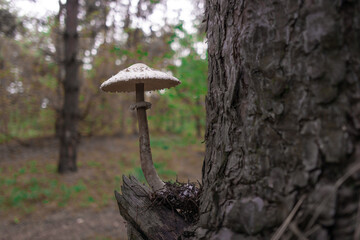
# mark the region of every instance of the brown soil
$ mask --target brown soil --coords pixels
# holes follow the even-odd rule
[[[0,213],[0,238],[5,240],[14,239],[18,240],[27,239],[126,239],[126,229],[124,220],[120,216],[113,193],[114,188],[119,190],[120,186],[111,185],[110,181],[116,176],[128,173],[124,168],[138,163],[138,152],[137,137],[118,138],[114,137],[94,137],[82,139],[78,152],[79,172],[56,177],[59,181],[74,182],[83,180],[92,184],[99,178],[109,179],[109,188],[104,189],[109,195],[109,202],[100,206],[95,204],[80,208],[76,201],[71,201],[64,207],[60,208],[56,206],[44,207],[38,204],[33,212],[22,215],[15,210],[11,210]],[[30,147],[21,146],[17,143],[0,145],[0,166],[3,170],[2,174],[11,174],[5,170],[14,171],[33,159],[40,162],[56,164],[58,156],[58,142],[54,138],[38,139],[31,141]],[[155,162],[166,162],[166,168],[176,171],[179,180],[186,181],[197,181],[201,179],[201,167],[203,159],[203,145],[198,144],[194,147],[178,147],[169,149],[164,152],[153,149]],[[120,170],[116,168],[119,163],[108,163],[106,159],[115,159],[124,159]],[[95,161],[104,165],[99,169],[90,166],[89,161]],[[15,214],[20,214],[19,221],[14,219]],[[86,191],[92,191],[88,187]]]
[[[42,217],[37,217],[31,216],[18,224],[8,221],[0,225],[1,240],[25,240],[34,239],[38,240],[59,239],[69,240],[84,239],[127,239],[126,234],[126,230],[124,221],[121,217],[117,208],[115,205],[98,211],[90,210],[86,210],[75,212],[67,210],[63,211],[56,211]]]

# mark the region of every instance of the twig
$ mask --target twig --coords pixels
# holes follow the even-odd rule
[[[302,240],[308,240],[308,239],[299,229],[297,225],[298,224],[292,223],[290,223],[289,227],[292,232],[297,236],[297,239]]]
[[[315,225],[314,227],[309,230],[305,232],[305,236],[308,237],[310,236],[321,228],[320,227],[319,225]]]
[[[334,186],[334,194],[344,182],[356,172],[359,170],[360,170],[360,162],[356,162],[353,166],[350,166],[348,170],[342,177],[337,180]],[[320,202],[319,206],[316,210],[313,216],[306,226],[306,229],[310,229],[318,218],[323,210],[323,209],[325,206],[325,202],[329,200],[331,196],[332,195],[328,195]]]
[[[355,163],[355,165],[349,167],[349,169],[340,179],[339,178],[335,184],[335,188],[337,189],[350,177],[356,172],[359,170],[360,170],[360,162],[356,162],[358,163]]]
[[[306,197],[305,193],[298,201],[288,216],[279,228],[275,233],[271,239],[272,240],[279,240],[280,238],[284,233],[288,226],[291,222],[296,213],[302,204]]]
[[[357,214],[355,226],[354,239],[355,240],[359,240],[360,238],[360,198],[359,201]]]

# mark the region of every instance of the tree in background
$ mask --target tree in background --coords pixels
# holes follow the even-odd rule
[[[244,1],[211,0],[206,3],[206,15],[209,62],[208,93],[206,99],[207,121],[206,138],[206,153],[203,169],[203,190],[197,234],[197,239],[270,239],[280,239],[360,239],[359,219],[360,155],[360,120],[359,41],[360,3],[356,1]]]
[[[9,132],[6,126],[10,119],[8,115],[8,108],[9,102],[14,100],[8,99],[8,92],[6,91],[7,79],[11,77],[11,72],[9,68],[9,59],[11,55],[8,51],[4,52],[8,47],[9,43],[11,42],[15,35],[17,27],[17,17],[14,13],[10,12],[8,4],[6,2],[0,1],[0,7],[1,5],[0,14],[0,48],[1,52],[0,57],[0,106],[3,113],[1,119],[0,133],[6,138],[10,138],[13,136]]]
[[[58,171],[60,173],[72,172],[77,171],[76,159],[77,155],[77,146],[79,139],[79,134],[77,129],[79,114],[78,104],[80,83],[78,77],[78,73],[79,63],[77,58],[78,50],[78,43],[79,43],[77,30],[78,22],[78,11],[79,5],[78,0],[67,0],[66,5],[65,31],[63,35],[64,37],[64,45],[65,57],[64,61],[65,73],[65,77],[63,82],[64,98],[63,107],[61,113],[62,118],[59,139],[60,137],[60,153]]]
[[[55,74],[56,66],[53,62],[43,55],[43,50],[48,44],[48,35],[40,30],[46,28],[46,21],[39,19],[28,17],[19,17],[6,1],[0,1],[2,14],[1,27],[3,32],[0,33],[0,80],[1,84],[0,93],[0,101],[2,112],[0,116],[0,142],[14,140],[25,145],[24,138],[36,136],[41,132],[42,135],[47,135],[51,130],[48,125],[50,119],[52,119],[52,112],[44,110],[48,104],[46,96],[46,93],[51,92],[53,86],[52,75]]]
[[[112,135],[121,136],[136,133],[136,120],[128,108],[134,96],[121,95],[111,96],[100,93],[99,84],[118,71],[136,62],[143,62],[152,67],[170,71],[184,82],[177,91],[153,92],[146,96],[158,106],[151,110],[149,116],[150,128],[160,134],[168,133],[191,137],[202,134],[205,123],[204,118],[204,95],[206,91],[206,55],[200,55],[195,46],[199,42],[203,42],[203,34],[194,33],[190,34],[185,31],[175,16],[166,16],[163,23],[146,28],[138,22],[146,23],[157,8],[166,9],[167,1],[140,1],[104,0],[95,0],[91,1],[79,1],[77,20],[78,45],[76,58],[78,62],[77,77],[79,82],[78,105],[76,113],[77,131],[81,136]],[[59,2],[59,11],[47,18],[26,16],[17,16],[15,8],[11,8],[12,4],[3,4],[3,9],[12,15],[7,26],[18,26],[14,34],[1,34],[0,51],[0,80],[2,85],[0,99],[3,113],[0,117],[0,143],[14,140],[28,144],[35,141],[25,141],[31,138],[56,136],[64,140],[64,116],[63,107],[69,94],[65,97],[66,65],[65,55],[66,5]],[[4,33],[9,31],[1,26]],[[196,24],[200,25],[200,20],[196,19]],[[6,14],[2,15],[7,19]]]

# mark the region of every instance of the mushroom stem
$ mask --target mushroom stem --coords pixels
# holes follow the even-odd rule
[[[154,191],[156,191],[164,187],[164,183],[159,177],[153,164],[151,151],[149,134],[147,118],[146,111],[146,107],[137,107],[137,113],[139,129],[140,156],[141,163],[141,167],[147,182]],[[137,83],[135,87],[136,87],[136,103],[144,102],[144,83]]]

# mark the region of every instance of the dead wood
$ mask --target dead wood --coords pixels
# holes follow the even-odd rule
[[[177,212],[176,210],[170,210],[164,206],[152,204],[151,197],[151,189],[139,182],[135,177],[131,176],[129,178],[123,175],[123,184],[121,188],[122,195],[115,191],[115,195],[119,208],[121,216],[127,221],[129,239],[140,239],[160,240],[162,239],[166,240],[177,239],[189,225]]]

